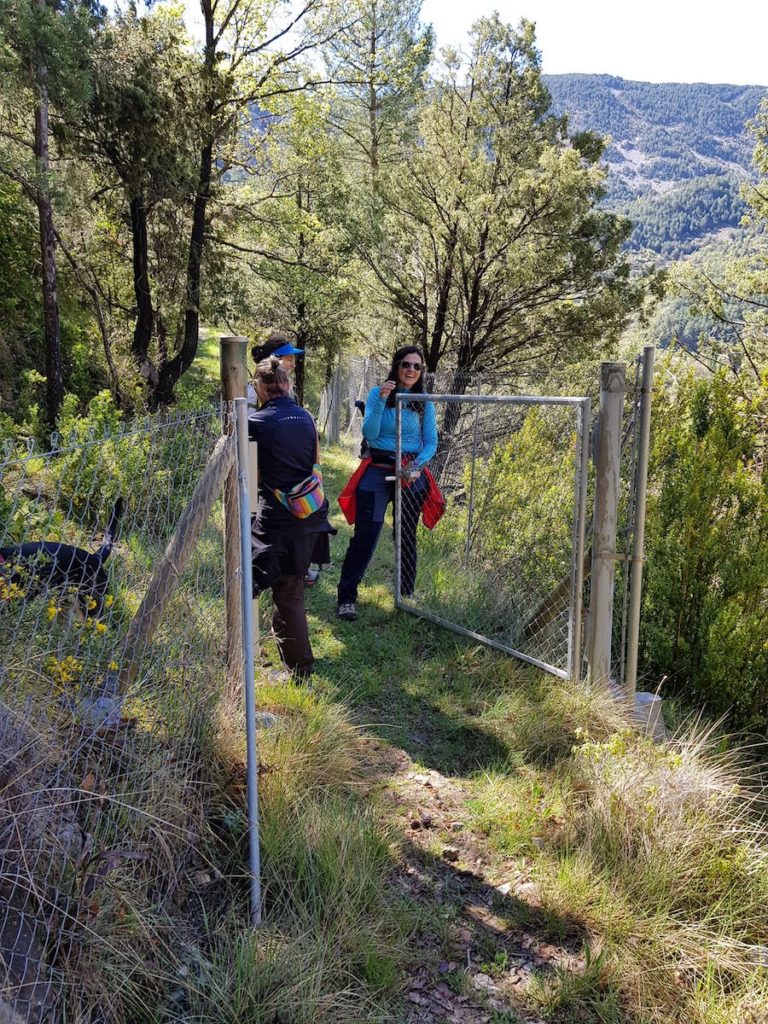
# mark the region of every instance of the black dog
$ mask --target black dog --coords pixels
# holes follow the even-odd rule
[[[100,615],[103,609],[108,585],[108,579],[104,564],[111,552],[124,506],[123,498],[116,499],[101,548],[92,553],[69,544],[53,541],[28,542],[0,548],[0,574],[6,595],[14,588],[20,598],[29,599],[54,591],[74,594],[80,609],[85,615]]]

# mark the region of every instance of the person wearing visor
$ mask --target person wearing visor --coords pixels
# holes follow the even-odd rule
[[[251,352],[252,357],[257,366],[264,360],[274,356],[279,359],[281,367],[286,373],[291,384],[288,394],[293,395],[292,380],[296,364],[296,357],[304,354],[304,350],[296,347],[288,336],[284,332],[276,330],[271,333],[263,344],[253,346]],[[327,533],[322,533],[317,536],[317,543],[311,563],[306,572],[304,582],[307,587],[314,586],[318,580],[323,566],[331,563],[329,539]],[[247,387],[248,415],[249,421],[255,422],[260,405],[254,385],[250,382]]]
[[[328,504],[319,467],[319,439],[313,417],[291,398],[289,376],[274,354],[257,365],[254,382],[260,403],[260,409],[249,423],[249,437],[258,444],[258,500],[251,526],[251,543],[253,562],[253,596],[271,588],[274,606],[272,625],[282,663],[297,681],[306,681],[313,672],[314,658],[309,637],[304,598],[304,578],[321,536],[327,538],[337,531],[328,523]]]
[[[383,525],[387,507],[395,496],[394,472],[396,457],[396,393],[422,394],[424,390],[425,363],[422,351],[416,346],[406,346],[395,353],[387,381],[371,389],[367,397],[362,432],[369,446],[365,462],[346,487],[339,500],[346,499],[354,480],[355,528],[342,567],[337,597],[337,613],[340,619],[351,621],[357,618],[356,604],[358,588],[375,550]],[[422,472],[437,450],[438,438],[434,402],[417,401],[404,404],[402,412],[402,445],[405,486],[402,492],[401,549],[401,594],[405,597],[413,595],[417,562],[416,538],[418,522],[431,485],[428,474]]]
[[[295,371],[296,357],[303,354],[303,350],[296,347],[290,342],[282,344],[275,348],[272,354],[280,360],[281,366],[291,377]]]
[[[284,332],[275,330],[270,334],[264,343],[252,346],[251,353],[254,363],[258,366],[263,360],[275,355],[280,359],[280,365],[286,372],[291,380],[295,370],[296,356],[303,354],[303,350],[296,348],[290,339]],[[249,421],[253,419],[259,407],[258,397],[253,383],[249,382],[247,386],[248,417]]]

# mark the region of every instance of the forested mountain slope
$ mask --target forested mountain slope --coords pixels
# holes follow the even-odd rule
[[[716,234],[737,226],[745,208],[739,194],[739,184],[751,174],[752,139],[744,124],[755,115],[761,100],[768,92],[767,87],[702,84],[657,84],[628,81],[616,76],[572,74],[544,77],[556,111],[569,115],[571,131],[592,130],[612,138],[605,157],[611,172],[607,204],[613,210],[626,214],[636,224],[629,244],[636,250],[646,249],[671,259],[698,249]]]

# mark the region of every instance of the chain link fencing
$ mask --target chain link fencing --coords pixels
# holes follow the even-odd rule
[[[530,662],[565,679],[578,673],[581,608],[581,569],[584,559],[584,543],[589,399],[465,395],[458,397],[426,395],[420,401],[435,403],[440,443],[432,470],[447,507],[436,529],[415,531],[421,510],[429,511],[424,478],[398,489],[398,507],[395,522],[397,600],[400,606]],[[402,459],[402,429],[398,430],[398,448]],[[397,398],[401,409],[409,400]]]
[[[427,376],[424,389],[432,395],[465,395],[466,401],[442,405],[439,417],[440,445],[430,467],[453,503],[464,501],[467,473],[470,477],[475,433],[479,431],[480,458],[486,465],[488,444],[502,452],[504,435],[525,438],[534,429],[504,422],[512,413],[484,410],[476,424],[470,399],[474,396],[565,397],[575,395],[591,399],[590,423],[581,430],[589,456],[583,489],[585,548],[578,575],[583,578],[583,604],[590,606],[591,539],[595,484],[592,460],[599,405],[601,360],[587,360],[542,370],[520,364],[505,369],[462,371],[448,368]],[[569,548],[553,538],[552,553],[535,546],[530,549],[530,569],[524,572],[514,557],[507,567],[516,569],[516,578],[494,571],[489,561],[477,560],[472,573],[488,578],[474,583],[496,594],[502,577],[507,580],[506,591],[520,585],[518,596],[498,599],[497,622],[485,640],[510,651],[509,638],[518,636],[522,620],[546,602],[559,611],[538,636],[527,636],[522,650],[513,651],[560,672],[574,672],[573,664],[568,669],[568,621],[575,598],[569,589]],[[621,452],[615,592],[612,619],[612,659],[614,679],[623,686],[626,659],[630,560],[634,530],[635,473],[637,462],[639,391],[642,355],[627,368]],[[327,441],[361,443],[365,399],[371,387],[385,380],[390,367],[381,359],[372,356],[341,359],[321,399],[319,423]],[[553,465],[559,465],[561,436],[552,424],[547,446],[529,449],[530,475],[518,491],[528,510],[546,505],[538,514],[543,523],[553,510],[547,503],[552,497],[548,476]],[[511,501],[509,515],[497,503],[495,509],[511,535],[515,532],[516,499]],[[474,634],[472,620],[461,620],[461,602],[457,595],[454,624]],[[408,498],[403,505],[403,523],[409,536],[413,530]],[[418,545],[428,550],[431,541],[421,527],[417,530]],[[403,565],[407,601],[411,575],[406,555]],[[560,483],[560,509],[565,509],[565,476]],[[530,573],[537,563],[541,573],[540,580],[532,580]],[[496,415],[500,435],[495,438],[490,425]],[[561,515],[558,537],[569,535]],[[479,538],[484,527],[475,522],[470,528]],[[537,451],[545,464],[536,468],[533,452]],[[542,424],[538,440],[543,442],[548,430]],[[423,610],[442,618],[439,607]],[[502,626],[501,618],[509,612],[510,622]],[[540,410],[536,415],[563,416],[563,412],[543,414]],[[480,477],[475,486],[489,486]],[[581,663],[579,673],[585,673],[588,665]],[[586,644],[581,642],[582,657],[586,656]],[[446,531],[446,519],[437,530]],[[518,459],[511,447],[507,455]]]
[[[151,977],[157,949],[170,946],[169,922],[188,874],[200,869],[205,739],[220,689],[226,651],[221,486],[234,460],[234,437],[223,437],[219,407],[136,420],[130,426],[77,432],[47,452],[7,450],[0,456],[0,971],[0,1020],[21,1024],[121,1021],[121,997],[131,989],[133,976]],[[173,980],[157,975],[158,990]]]
[[[362,428],[366,399],[371,388],[384,382],[390,371],[390,365],[376,355],[359,357],[349,357],[338,362],[331,379],[321,393],[317,419],[319,429],[328,443],[339,443],[348,439],[359,444],[362,440]],[[473,388],[484,387],[484,393],[490,393],[486,386],[486,379],[483,374],[449,369],[427,374],[425,380],[425,389],[431,393],[462,393]]]

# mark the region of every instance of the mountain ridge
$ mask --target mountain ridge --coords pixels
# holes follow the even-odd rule
[[[744,209],[739,186],[753,176],[752,159],[754,140],[746,126],[768,94],[768,87],[707,83],[650,83],[624,79],[617,75],[576,73],[541,77],[551,93],[554,113],[567,115],[572,133],[590,130],[611,138],[603,159],[609,171],[605,206],[632,219],[634,224],[629,249],[650,252],[667,259],[680,258],[698,250],[728,229],[737,232]]]

